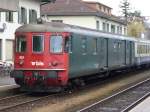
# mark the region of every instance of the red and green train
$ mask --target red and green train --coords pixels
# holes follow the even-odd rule
[[[46,22],[38,24],[30,24],[24,25],[20,27],[16,30],[15,36],[14,55],[14,69],[11,74],[11,77],[14,77],[16,83],[21,86],[21,90],[25,91],[36,92],[41,92],[58,91],[70,84],[72,81],[79,82],[83,82],[79,80],[89,77],[95,77],[95,74],[102,75],[101,73],[114,70],[126,69],[130,69],[131,67],[147,65],[150,63],[150,42],[120,35],[111,34],[81,27],[59,23],[51,23]]]

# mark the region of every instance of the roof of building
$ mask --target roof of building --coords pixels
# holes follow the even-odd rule
[[[17,11],[18,9],[18,0],[0,0],[0,11]],[[8,5],[9,3],[9,7]]]
[[[124,20],[122,20],[115,16],[106,14],[105,13],[98,10],[89,6],[87,3],[81,0],[56,0],[54,4],[53,3],[47,4],[41,6],[41,15],[56,16],[96,16],[107,19],[113,21],[123,24],[126,24]]]
[[[99,2],[93,1],[84,1],[84,2],[92,4],[98,4],[106,7],[112,9],[111,7]]]

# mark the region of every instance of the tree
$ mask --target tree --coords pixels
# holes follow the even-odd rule
[[[127,27],[128,31],[128,35],[130,36],[137,37],[137,38],[141,37],[141,33],[145,32],[145,28],[143,22],[138,20],[135,20],[133,21],[129,23],[128,23]]]
[[[132,8],[130,8],[130,4],[128,0],[122,0],[120,7],[122,11],[122,13],[127,24],[127,31],[129,36],[136,37],[141,37],[141,33],[145,32],[145,28],[144,24],[145,18],[144,19],[141,15],[141,12],[137,10],[133,11],[129,10]]]
[[[145,21],[145,18],[141,16],[141,12],[136,10],[134,12],[130,12],[129,14],[127,27],[128,29],[128,35],[131,36],[137,37],[141,37],[141,33],[144,33],[145,31],[145,23],[144,25]]]
[[[122,11],[121,11],[123,15],[125,17],[126,23],[128,19],[128,17],[130,13],[129,10],[130,12],[130,4],[128,0],[123,0],[120,5],[120,7]]]

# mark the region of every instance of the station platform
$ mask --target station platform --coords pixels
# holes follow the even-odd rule
[[[12,78],[8,75],[4,75],[0,73],[0,86],[11,85],[15,85],[15,82],[13,78]]]
[[[150,95],[149,97],[139,104],[134,108],[128,112],[150,112]]]

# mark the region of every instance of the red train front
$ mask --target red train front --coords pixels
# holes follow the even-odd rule
[[[15,37],[14,56],[15,54],[14,65],[14,70],[11,74],[11,76],[15,78],[16,83],[20,85],[21,86],[21,90],[26,91],[40,92],[53,91],[59,91],[63,86],[67,85],[68,79],[68,55],[65,51],[64,47],[69,36],[69,33],[65,32],[53,32],[47,31],[47,27],[43,25],[24,25],[16,30]]]

